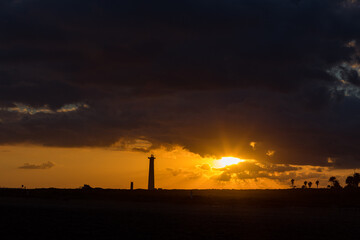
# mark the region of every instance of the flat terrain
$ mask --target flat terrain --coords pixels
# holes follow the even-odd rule
[[[15,189],[0,189],[0,229],[3,239],[144,239],[358,239],[360,235],[360,192],[334,191],[326,189],[286,190],[193,190],[191,197],[190,190],[160,190],[156,191],[134,190],[110,190],[94,189],[90,190],[40,189],[29,190]]]

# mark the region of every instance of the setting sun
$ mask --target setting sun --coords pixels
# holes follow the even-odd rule
[[[231,165],[237,164],[241,162],[244,162],[245,160],[234,157],[222,157],[221,159],[215,160],[215,166],[220,168]]]

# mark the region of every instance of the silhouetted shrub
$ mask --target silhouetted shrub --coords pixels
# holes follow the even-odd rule
[[[88,190],[93,189],[90,185],[86,184],[85,183],[83,187],[80,188],[83,190]]]

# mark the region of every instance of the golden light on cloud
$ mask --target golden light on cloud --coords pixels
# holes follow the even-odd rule
[[[256,142],[252,142],[254,141],[250,142],[249,145],[253,148],[251,149],[255,150],[256,144]]]
[[[335,162],[334,159],[333,159],[330,157],[328,157],[327,160],[328,163],[334,163]]]
[[[274,155],[276,151],[272,150],[268,150],[266,154],[266,155],[271,157],[272,156]]]
[[[234,157],[222,157],[221,159],[215,160],[215,162],[214,166],[218,168],[222,168],[226,166],[237,164],[241,162],[244,162],[245,160]]]

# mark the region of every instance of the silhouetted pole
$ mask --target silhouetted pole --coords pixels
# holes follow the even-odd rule
[[[153,190],[155,189],[154,185],[155,187],[154,180],[154,162],[155,158],[153,154],[147,158],[150,160],[149,165],[149,171],[148,186],[148,190]]]
[[[131,182],[130,186],[130,190],[133,190],[133,182]]]

